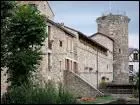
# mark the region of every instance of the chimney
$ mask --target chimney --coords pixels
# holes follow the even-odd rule
[[[64,26],[64,23],[57,23],[58,25],[63,26]]]
[[[65,26],[64,25],[63,21],[62,23],[60,23],[61,26]]]

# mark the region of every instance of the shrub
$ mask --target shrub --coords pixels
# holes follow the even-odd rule
[[[140,97],[139,96],[139,89],[133,89],[133,96],[136,98]]]
[[[3,94],[2,103],[5,104],[72,104],[76,103],[76,99],[68,92],[64,90],[64,89],[61,85],[58,89],[51,83],[52,84],[48,83],[49,84],[46,84],[45,88],[44,88],[37,86],[33,86],[25,84],[24,84],[21,86],[16,86],[12,88],[4,95]]]
[[[107,85],[107,82],[103,81],[102,80],[100,84],[99,85],[100,90],[101,89],[105,89]]]

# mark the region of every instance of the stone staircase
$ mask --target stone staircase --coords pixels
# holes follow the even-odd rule
[[[100,91],[102,91],[104,93],[117,94],[132,94],[133,92],[134,85],[128,84],[111,84],[105,87],[107,88],[104,89],[100,89]]]
[[[64,85],[69,92],[70,92],[77,97],[92,97],[103,96],[104,94],[100,91],[90,84],[85,79],[81,77],[77,74],[71,71],[65,70],[64,71]]]

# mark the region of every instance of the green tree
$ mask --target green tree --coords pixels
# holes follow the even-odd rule
[[[1,1],[1,67],[6,67],[7,55],[8,51],[7,53],[7,43],[9,38],[7,37],[7,33],[9,26],[10,22],[9,24],[10,17],[11,17],[14,10],[15,2],[11,1]]]
[[[8,33],[9,40],[8,47],[8,65],[7,63],[9,77],[7,81],[11,81],[11,86],[15,85],[20,86],[23,82],[27,82],[28,83],[31,76],[32,72],[35,72],[37,68],[37,65],[39,65],[39,61],[41,60],[41,52],[40,50],[46,37],[46,24],[45,17],[39,14],[41,13],[34,7],[30,5],[22,5],[16,7],[16,10],[10,21],[11,22]]]
[[[136,75],[136,86],[139,91],[139,72],[137,72]]]

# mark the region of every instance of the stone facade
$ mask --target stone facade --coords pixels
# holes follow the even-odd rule
[[[138,71],[139,73],[139,49],[133,48],[129,48],[129,82],[132,83],[135,81],[133,77]]]
[[[139,72],[139,50],[138,49],[134,49],[130,54],[129,52],[129,65],[133,65],[132,71],[133,70],[132,72],[135,73],[135,72]],[[138,56],[136,57],[134,59],[134,56]],[[130,72],[130,67],[129,70]],[[138,55],[135,55],[136,54]]]
[[[56,83],[61,82],[63,82],[63,71],[67,69],[66,66],[67,62],[65,61],[68,60],[69,62],[69,70],[74,72],[77,72],[77,74],[83,78],[88,81],[88,83],[92,85],[97,88],[97,84],[99,85],[103,76],[107,77],[109,78],[108,82],[111,82],[113,78],[113,74],[112,76],[113,71],[112,64],[110,64],[110,62],[108,59],[112,60],[113,63],[113,55],[110,55],[110,56],[104,52],[100,51],[101,50],[96,47],[98,46],[94,46],[84,40],[80,38],[79,39],[79,34],[75,31],[65,28],[66,29],[73,33],[75,33],[75,36],[72,36],[65,32],[61,29],[59,27],[63,28],[65,27],[59,24],[55,25],[57,23],[48,22],[48,26],[50,27],[49,37],[45,40],[44,45],[42,48],[43,53],[44,51],[43,59],[41,62],[41,67],[40,65],[39,72],[41,72],[37,75],[42,75],[42,79],[44,79],[46,83],[48,79],[50,79],[54,81],[56,81]],[[48,38],[49,38],[50,41],[52,41],[52,45],[51,49],[49,49],[48,44]],[[77,70],[75,71],[74,68],[74,63],[77,63]],[[48,54],[49,52],[50,59],[50,63],[48,64]],[[100,72],[97,75],[97,62],[98,64],[98,72]],[[60,41],[62,42],[62,46],[60,46]],[[98,56],[97,53],[97,48],[98,50]],[[97,56],[98,58],[98,63],[97,60]],[[97,81],[97,77],[98,79],[98,84]]]
[[[7,72],[6,68],[2,68],[4,69],[1,71],[1,95],[5,93],[7,90],[8,85],[7,80],[7,75],[6,70]]]
[[[113,63],[114,76],[113,81],[114,79],[114,83],[119,84],[125,84],[129,83],[128,68],[128,24],[130,20],[127,16],[119,15],[114,15],[110,14],[106,16],[104,16],[97,18],[98,30],[98,32],[102,33],[107,35],[113,39],[114,39],[113,48],[113,53],[114,65]]]
[[[77,62],[76,59],[74,49],[75,42],[76,38],[68,34],[67,34],[62,30],[53,24],[48,22],[48,24],[47,24],[50,28],[49,32],[50,36],[49,34],[50,37],[46,38],[46,42],[45,40],[44,45],[42,48],[43,54],[44,52],[43,58],[40,64],[41,64],[39,68],[39,72],[40,73],[36,74],[42,76],[42,81],[47,82],[47,80],[52,80],[58,83],[63,81],[63,70],[65,70],[65,60],[68,59],[73,62]],[[52,42],[51,46],[51,50],[49,47],[49,43],[48,41],[49,39],[51,43]],[[62,46],[60,46],[60,42],[62,42]],[[72,47],[70,43],[72,43],[73,46]],[[48,64],[48,60],[49,58],[49,62]]]
[[[107,82],[112,82],[113,78],[113,64],[112,66],[113,59],[113,55],[110,54],[110,55],[107,54],[107,55],[103,52],[99,51],[101,50],[98,51],[98,48],[97,48],[82,40],[80,40],[78,44],[77,50],[78,52],[78,56],[79,66],[78,70],[80,75],[81,76],[87,80],[91,84],[95,86],[96,88],[98,84],[99,85],[102,79],[102,77],[105,77],[109,79]],[[110,52],[106,52],[108,53]]]
[[[48,17],[49,15],[49,19],[46,19],[48,25],[46,29],[48,33],[48,36],[44,42],[44,46],[42,48],[43,55],[42,56],[42,61],[40,62],[40,66],[36,75],[39,82],[43,84],[47,82],[48,80],[52,80],[57,83],[62,82],[60,83],[65,83],[65,79],[64,70],[68,70],[74,73],[73,74],[73,75],[69,74],[71,75],[71,79],[70,83],[76,87],[78,87],[75,89],[82,89],[77,91],[82,92],[80,91],[86,92],[82,93],[87,95],[87,91],[89,95],[94,94],[95,96],[95,90],[99,91],[96,89],[100,83],[102,79],[102,77],[106,77],[108,82],[112,82],[114,80],[118,83],[127,82],[127,69],[128,66],[127,53],[126,49],[128,48],[128,33],[127,26],[128,21],[126,21],[127,17],[121,16],[108,16],[104,19],[101,17],[97,19],[98,27],[98,31],[102,33],[104,33],[110,37],[111,32],[114,32],[113,33],[112,37],[114,41],[113,41],[108,38],[101,35],[98,35],[94,37],[89,38],[85,35],[78,31],[65,26],[63,25],[65,24],[59,24],[52,21],[54,16],[53,12],[49,6],[46,1],[19,1],[20,4],[31,3],[36,4],[39,10]],[[121,53],[117,53],[119,49],[121,49]],[[113,59],[117,62],[113,65]],[[83,78],[88,83],[83,82]],[[90,90],[93,90],[93,93],[90,93]],[[109,21],[110,17],[112,19]]]

